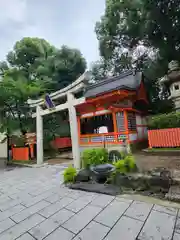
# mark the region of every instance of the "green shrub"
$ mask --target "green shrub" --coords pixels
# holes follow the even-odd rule
[[[87,149],[83,151],[82,156],[82,166],[83,168],[87,168],[91,165],[96,165],[106,163],[108,162],[108,153],[107,149],[103,148],[98,148],[94,149]]]
[[[125,160],[120,160],[116,162],[115,161],[114,165],[116,168],[116,172],[125,173],[127,172],[125,165]]]
[[[120,153],[121,155],[121,159],[125,159],[127,153],[125,151],[121,151]]]
[[[125,167],[127,171],[128,172],[129,172],[133,171],[136,167],[135,159],[134,159],[133,155],[127,155],[124,160],[125,162]]]
[[[161,129],[172,128],[176,128],[180,127],[180,112],[171,112],[173,113],[165,114],[157,115],[149,118],[148,124],[148,128],[151,129]]]
[[[116,172],[125,173],[134,171],[136,168],[135,160],[133,156],[132,155],[128,155],[122,160],[120,160],[115,163],[114,164],[116,168]]]
[[[77,173],[76,169],[72,166],[70,166],[66,169],[65,170],[63,174],[64,178],[64,182],[67,183],[74,182],[75,178],[77,174]]]

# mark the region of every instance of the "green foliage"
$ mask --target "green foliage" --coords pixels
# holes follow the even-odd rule
[[[132,155],[128,155],[122,160],[120,160],[115,163],[114,164],[116,168],[116,172],[123,173],[131,172],[135,170],[136,168],[135,160],[133,156]]]
[[[66,46],[62,46],[62,48],[56,51],[56,52],[52,57],[50,61],[50,67],[52,70],[52,63],[53,65],[53,69],[51,72],[50,79],[52,76],[52,85],[49,86],[53,88],[53,90],[57,89],[58,90],[70,84],[77,79],[80,75],[84,73],[86,68],[86,61],[83,57],[80,51],[76,49],[72,49]]]
[[[114,76],[118,75],[122,72],[135,66],[139,69],[143,70],[145,77],[145,83],[149,100],[149,108],[153,114],[162,113],[167,113],[173,110],[173,106],[172,101],[168,99],[167,91],[164,89],[161,97],[159,93],[160,89],[158,79],[167,73],[168,62],[174,59],[176,60],[180,60],[179,34],[180,18],[180,14],[179,10],[180,6],[180,2],[173,0],[156,0],[152,1],[146,0],[106,0],[106,6],[104,14],[99,22],[97,22],[95,30],[99,41],[100,53],[102,59],[101,63],[96,63],[92,68],[92,73],[95,80],[106,78],[110,74]]]
[[[133,171],[136,167],[135,159],[134,159],[133,155],[127,155],[124,160],[125,162],[125,167],[127,170],[127,172],[129,172]]]
[[[172,128],[176,128],[180,127],[180,113],[178,112],[171,112],[173,113],[165,114],[157,115],[149,118],[148,124],[148,128],[151,129],[161,129]]]
[[[104,15],[101,19],[101,21],[96,24],[96,30],[97,36],[100,42],[101,54],[107,57],[113,54],[123,47],[128,48],[132,48],[138,45],[140,42],[149,47],[149,46],[159,50],[160,55],[169,60],[176,58],[180,59],[179,55],[180,51],[179,46],[179,39],[180,35],[179,31],[180,23],[180,15],[179,10],[180,6],[180,2],[175,0],[156,0],[152,1],[146,0],[106,0],[106,7]]]
[[[28,98],[35,99],[39,98],[46,92],[53,92],[62,88],[70,84],[78,78],[86,70],[86,62],[79,50],[66,47],[68,46],[63,46],[59,49],[49,44],[46,40],[38,38],[31,38],[24,38],[17,42],[15,44],[12,51],[7,54],[6,61],[0,62],[0,74],[1,78],[0,87],[0,116],[1,120],[0,131],[10,134],[16,130],[20,129],[22,133],[26,131],[34,128],[34,124],[32,124],[31,111],[27,102]],[[45,131],[45,135],[48,139],[55,135],[54,133],[59,134],[60,128],[64,130],[63,124],[62,123],[57,116],[56,123],[59,123],[59,128],[57,128],[57,124],[51,124],[54,120],[53,115],[44,123]],[[66,133],[61,133],[60,136],[61,136]]]
[[[127,172],[125,165],[125,160],[120,160],[114,163],[114,164],[116,168],[116,172],[125,173]]]
[[[77,174],[77,173],[76,169],[72,166],[70,166],[66,169],[65,170],[63,174],[64,178],[64,182],[66,183],[70,183],[74,182],[75,178]]]
[[[29,38],[24,38],[17,42],[16,42],[12,51],[8,53],[7,58],[7,62],[0,62],[0,75],[5,76],[5,75],[12,76],[14,80],[17,75],[21,72],[21,75],[29,81],[35,80],[40,80],[46,87],[50,92],[60,89],[70,84],[78,78],[85,71],[86,67],[86,62],[82,55],[80,51],[76,49],[72,49],[66,46],[63,46],[59,49],[56,48],[48,43],[46,40],[38,38],[31,38],[27,37]]]
[[[91,67],[91,71],[92,79],[97,82],[105,79],[112,75],[114,76],[118,75],[118,74],[130,69],[132,67],[131,64],[131,57],[129,57],[125,54],[121,53],[120,57],[119,55],[110,59],[109,58],[107,59],[102,58],[100,61],[95,61],[97,62],[92,63]]]
[[[108,162],[108,151],[104,148],[97,148],[95,149],[87,149],[83,151],[82,156],[82,166],[83,168],[87,168],[91,165],[96,165],[106,163]]]
[[[121,158],[124,159],[126,159],[124,158],[128,155],[127,154],[125,151],[121,151],[120,154],[121,154]]]
[[[33,122],[31,118],[30,109],[28,104],[27,103],[28,98],[32,97],[42,90],[41,85],[37,82],[29,82],[31,83],[26,82],[24,78],[19,78],[16,80],[10,77],[9,77],[4,76],[1,80],[0,85],[0,113],[1,123],[0,130],[1,132],[5,132],[11,135],[14,131],[19,130],[23,133],[27,131],[31,128]]]
[[[43,39],[26,37],[16,42],[14,46],[13,51],[9,52],[7,56],[7,59],[11,66],[17,66],[22,67],[25,69],[33,70],[32,67],[33,66],[36,64],[37,59],[44,58],[45,58],[53,53],[54,50],[55,52],[55,48],[49,44],[46,40]]]

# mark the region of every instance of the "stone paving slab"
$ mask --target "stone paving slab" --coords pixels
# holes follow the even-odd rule
[[[174,233],[173,240],[180,240],[180,234]]]
[[[78,198],[83,196],[86,195],[86,192],[73,190],[70,190],[67,196],[73,198],[74,199],[78,199]]]
[[[121,239],[126,240],[135,240],[139,233],[143,225],[143,222],[124,216],[123,215],[120,219],[110,232],[105,239],[106,240],[117,240]]]
[[[4,211],[12,207],[21,203],[23,201],[17,200],[13,200],[11,199],[1,204],[0,205],[0,210],[3,211]]]
[[[32,237],[29,233],[26,233],[24,234],[20,237],[16,240],[34,240],[36,239]]]
[[[20,236],[24,233],[25,233],[32,228],[44,220],[45,219],[41,216],[37,214],[36,214],[32,216],[20,223],[15,225],[8,230],[1,234],[0,237],[1,240],[13,240],[19,237]]]
[[[51,203],[54,203],[60,200],[62,197],[61,195],[55,193],[52,195],[48,196],[45,200]]]
[[[72,212],[66,209],[61,209],[60,211],[50,217],[49,219],[51,219],[55,222],[58,223],[59,226],[66,222],[68,220],[73,216],[74,216],[75,213]]]
[[[173,235],[174,227],[176,219],[176,217],[168,214],[155,211],[152,211],[145,224],[140,234],[138,239],[141,240],[146,240],[151,239],[155,240],[162,239],[171,240]]]
[[[56,240],[60,239],[65,240],[69,240],[73,239],[73,238],[75,235],[67,230],[61,227],[60,227],[48,236],[44,239],[47,240]]]
[[[95,222],[96,221],[105,225],[109,227],[112,227],[117,221],[126,210],[129,206],[129,203],[121,202],[116,200],[112,202],[95,218]]]
[[[110,228],[102,225],[96,222],[93,221],[87,225],[74,239],[75,240],[80,240],[78,239],[85,240],[90,240],[94,239],[95,240],[95,239],[102,240],[107,234],[110,230]]]
[[[177,215],[178,209],[170,207],[164,207],[156,204],[153,208],[153,210],[155,210],[161,212],[162,212],[175,216]]]
[[[24,211],[25,207],[21,205],[17,205],[5,211],[1,212],[0,213],[0,222],[5,219],[7,219],[7,218],[12,216],[17,213],[20,213],[23,209]]]
[[[177,218],[175,228],[175,232],[176,232],[180,234],[180,218]]]
[[[72,232],[76,234],[84,228],[102,209],[101,208],[96,206],[92,206],[88,205],[88,206],[75,215],[69,220],[64,224],[63,223],[63,227]]]
[[[17,200],[21,200],[26,201],[28,200],[33,196],[28,193],[24,192],[19,192],[21,193],[12,194],[11,197],[12,199]]]
[[[71,211],[76,213],[80,211],[82,209],[87,205],[89,205],[87,204],[91,201],[86,201],[83,199],[79,199],[81,198],[77,199],[71,203],[67,206],[66,205],[66,209],[71,210]]]
[[[0,233],[1,233],[6,230],[15,225],[15,222],[13,221],[9,218],[6,219],[0,222]]]
[[[50,196],[54,194],[52,190],[48,191],[46,191],[37,196],[33,197],[33,196],[28,198],[25,200],[23,200],[22,204],[27,207],[29,207],[39,202],[44,199],[49,197]]]
[[[145,221],[147,217],[150,212],[153,205],[151,204],[143,203],[145,202],[134,201],[131,205],[127,210],[125,213],[126,216],[136,219],[143,221]]]
[[[23,210],[19,213],[16,214],[11,217],[11,219],[12,219],[17,223],[18,223],[32,215],[44,208],[50,205],[51,204],[45,201],[42,201],[30,207]]]
[[[63,198],[59,201],[53,204],[52,204],[40,211],[39,210],[39,214],[40,214],[45,217],[47,218],[49,217],[60,210],[61,209],[65,207],[73,201],[73,199],[71,198],[65,197]]]
[[[29,232],[34,238],[35,236],[35,239],[41,240],[51,233],[52,232],[57,228],[58,228],[59,225],[57,221],[53,221],[53,219],[48,219],[44,221],[30,230]]]
[[[0,197],[0,204],[6,203],[8,201],[12,199],[4,194],[1,196]]]
[[[54,165],[40,168],[25,168],[17,169],[7,172],[0,171],[0,240],[36,240],[40,239],[51,240],[61,239],[66,240],[90,240],[114,240],[118,239],[129,240],[180,240],[180,213],[178,209],[180,205],[176,204],[174,209],[170,203],[166,207],[158,205],[163,201],[153,201],[154,204],[141,201],[132,198],[128,199],[118,196],[114,196],[69,189],[61,184],[63,167]]]
[[[114,201],[112,200],[116,197],[113,196],[105,195],[102,194],[100,195],[91,202],[92,205],[97,206],[103,208],[107,206],[111,201]]]

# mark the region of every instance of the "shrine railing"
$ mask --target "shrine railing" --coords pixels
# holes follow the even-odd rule
[[[92,144],[103,144],[105,141],[105,143],[114,144],[122,144],[124,140],[128,138],[128,134],[124,132],[120,133],[113,133],[99,134],[95,134],[81,135],[80,138],[80,145]]]

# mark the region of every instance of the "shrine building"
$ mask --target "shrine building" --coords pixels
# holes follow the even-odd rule
[[[144,83],[144,78],[142,72],[134,72],[131,70],[119,75],[120,76],[109,78],[86,87],[84,95],[85,99],[85,102],[76,106],[80,151],[81,152],[85,149],[90,148],[103,147],[104,142],[105,143],[107,150],[122,150],[125,141],[130,144],[136,143],[147,139],[147,124],[146,120],[148,105],[148,103]]]

